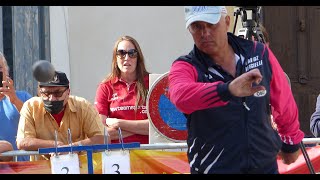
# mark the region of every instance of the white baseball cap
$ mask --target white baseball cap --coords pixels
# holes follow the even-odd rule
[[[225,6],[185,6],[185,13],[186,29],[192,23],[196,21],[202,21],[213,24],[217,24],[219,21],[221,17],[221,14],[227,14],[227,10]]]

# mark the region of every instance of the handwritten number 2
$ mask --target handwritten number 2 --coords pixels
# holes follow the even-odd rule
[[[64,167],[60,170],[63,171],[64,168],[67,172],[64,174],[68,174],[69,170],[69,168],[68,167]]]
[[[112,167],[114,166],[118,167],[117,168],[115,172],[118,174],[120,174],[120,171],[118,171],[120,167],[118,164],[113,164]]]

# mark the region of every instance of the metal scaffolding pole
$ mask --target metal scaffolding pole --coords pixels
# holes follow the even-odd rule
[[[185,149],[187,148],[187,144],[185,143],[157,143],[153,144],[140,144],[140,147],[134,148],[130,148],[128,149],[133,149],[150,150],[155,150],[174,149]],[[0,153],[0,156],[15,156],[32,155],[39,155],[39,152],[37,151],[33,151],[17,150],[13,150],[15,151],[10,151],[2,153]],[[302,140],[303,144],[315,144],[320,143],[320,138],[305,138]]]

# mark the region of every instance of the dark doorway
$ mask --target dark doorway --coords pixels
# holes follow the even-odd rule
[[[320,38],[320,6],[315,6],[263,6],[263,23],[270,35],[270,46],[284,70],[287,73],[291,80],[292,90],[299,109],[299,116],[301,128],[307,136],[312,136],[309,128],[311,115],[315,110],[315,105],[317,97],[320,92],[320,75],[319,71],[320,65],[320,51],[318,42]]]
[[[4,52],[6,58],[10,69],[10,77],[13,78],[16,90],[24,90],[33,95],[37,95],[37,81],[33,78],[32,71],[32,66],[34,62],[41,60],[46,60],[51,61],[50,54],[50,27],[49,6],[0,6],[0,51]]]

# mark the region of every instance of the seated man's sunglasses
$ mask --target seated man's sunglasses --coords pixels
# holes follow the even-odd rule
[[[130,58],[136,58],[138,54],[138,51],[135,49],[131,49],[127,51],[123,50],[117,50],[116,55],[120,58],[125,58],[125,57],[127,53]]]
[[[65,89],[61,91],[56,91],[52,92],[46,91],[46,92],[41,90],[41,88],[39,91],[42,96],[44,99],[47,99],[51,96],[53,96],[57,98],[63,97],[62,96],[66,90],[70,89],[68,88]]]

